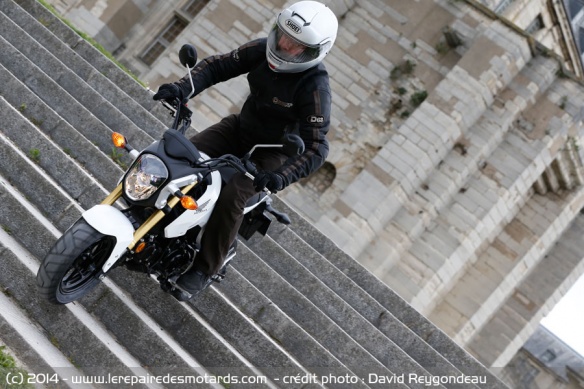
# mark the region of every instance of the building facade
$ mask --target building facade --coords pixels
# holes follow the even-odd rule
[[[565,66],[578,77],[582,77],[582,52],[577,38],[578,30],[578,23],[575,15],[582,10],[582,4],[577,0],[553,1],[545,0],[480,0],[484,5],[501,17],[509,20],[520,29],[526,32],[543,45],[565,59]]]
[[[512,388],[521,389],[577,389],[584,388],[584,357],[573,350],[545,328],[540,326],[505,368],[501,376]]]
[[[340,30],[334,49],[325,61],[330,74],[333,93],[333,117],[329,138],[332,148],[327,163],[313,176],[279,194],[305,217],[489,367],[504,367],[532,334],[540,320],[584,271],[584,217],[580,212],[584,204],[582,153],[584,89],[577,78],[581,73],[581,63],[564,8],[551,1],[523,1],[423,0],[413,1],[389,0],[327,1],[339,18]],[[227,52],[254,38],[266,35],[278,11],[288,2],[281,0],[124,0],[52,0],[55,7],[78,26],[93,35],[153,88],[184,76],[176,54],[184,42],[196,45],[200,57]],[[194,125],[199,131],[230,113],[238,111],[249,90],[244,75],[206,90],[194,99]]]

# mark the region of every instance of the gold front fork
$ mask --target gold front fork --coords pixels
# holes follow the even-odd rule
[[[128,246],[128,250],[132,250],[137,243],[162,219],[165,215],[165,212],[161,210],[157,210],[135,231],[133,240]],[[167,207],[171,209],[181,200],[178,197],[174,196],[167,202]],[[181,189],[183,195],[189,192],[197,183],[197,180],[195,182]]]
[[[101,204],[106,205],[112,205],[121,197],[122,193],[122,183],[120,182],[116,188],[101,202]]]
[[[135,246],[165,215],[165,211],[158,210],[150,216],[134,233],[132,242],[128,246],[128,250],[132,250]],[[102,202],[101,204],[112,205],[119,199],[122,193],[122,184],[120,183]],[[167,202],[167,207],[171,209],[181,200],[178,197],[174,196]],[[183,195],[189,192],[197,183],[197,180],[195,182],[181,189]]]

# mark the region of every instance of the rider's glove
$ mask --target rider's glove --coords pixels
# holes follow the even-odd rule
[[[283,189],[284,187],[284,180],[283,176],[277,173],[268,171],[262,171],[255,176],[254,183],[254,187],[258,192],[263,190],[265,188],[274,193]]]
[[[175,84],[171,83],[169,84],[162,84],[159,88],[157,93],[153,95],[153,100],[163,100],[171,102],[176,98],[180,99],[181,103],[184,97],[183,93],[180,87]]]

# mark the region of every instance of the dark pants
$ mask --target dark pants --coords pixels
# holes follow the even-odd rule
[[[212,214],[205,228],[201,243],[201,251],[198,255],[194,268],[208,275],[216,274],[220,269],[230,247],[234,241],[243,219],[243,211],[248,199],[257,193],[253,185],[253,181],[242,173],[236,172],[222,189]],[[243,157],[254,145],[242,141],[241,130],[239,124],[239,115],[229,115],[218,123],[197,134],[190,139],[199,150],[214,158],[227,154],[232,154],[238,157]],[[261,170],[271,171],[281,166],[287,159],[286,155],[273,148],[269,149],[259,148],[253,154],[251,160]]]

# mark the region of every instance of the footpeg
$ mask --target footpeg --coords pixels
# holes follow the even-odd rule
[[[270,205],[272,204],[268,204],[266,207],[266,211],[275,216],[277,221],[282,224],[286,225],[290,225],[291,224],[291,220],[289,216],[285,213],[276,210]]]
[[[220,283],[225,279],[226,275],[225,273],[219,273],[212,276],[211,279],[213,282]]]

